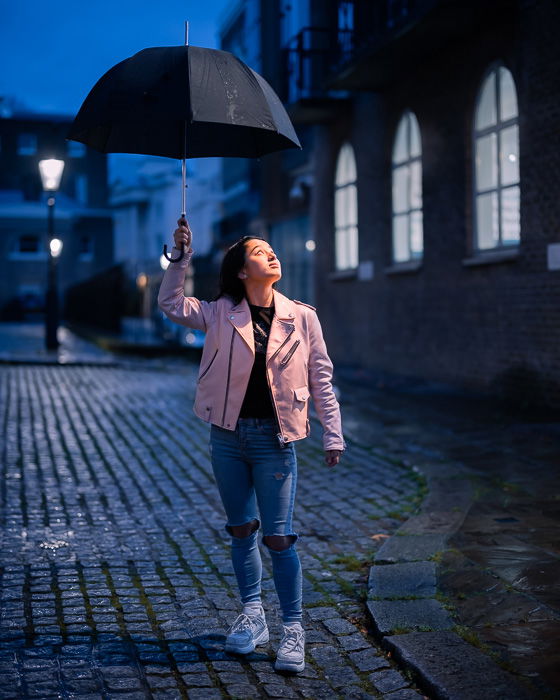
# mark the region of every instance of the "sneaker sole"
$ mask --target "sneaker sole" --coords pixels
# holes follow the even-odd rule
[[[269,641],[269,631],[266,627],[261,634],[251,643],[250,643],[244,647],[238,646],[234,644],[228,644],[226,639],[225,650],[227,652],[241,654],[245,654],[250,653],[254,651],[255,647],[266,643]]]
[[[293,662],[283,661],[276,660],[274,668],[278,671],[285,671],[300,672],[304,670],[305,666],[305,661],[302,661],[299,665]]]

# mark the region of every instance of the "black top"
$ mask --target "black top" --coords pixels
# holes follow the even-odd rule
[[[256,306],[249,304],[252,319],[255,349],[255,357],[247,389],[240,413],[240,417],[269,418],[274,416],[274,411],[266,373],[266,353],[271,324],[274,314],[274,306],[270,307]]]

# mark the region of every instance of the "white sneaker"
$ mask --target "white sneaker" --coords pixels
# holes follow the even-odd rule
[[[287,625],[283,625],[283,636],[277,654],[275,665],[275,670],[300,672],[304,670],[305,666],[304,650],[305,648],[305,632],[302,626],[298,621]]]
[[[225,651],[240,654],[247,654],[252,652],[258,645],[267,643],[269,640],[269,631],[267,625],[263,608],[254,615],[249,615],[245,613],[240,614],[228,630],[225,645]]]

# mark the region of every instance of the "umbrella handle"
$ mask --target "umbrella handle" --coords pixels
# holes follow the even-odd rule
[[[182,259],[184,255],[185,249],[184,243],[181,243],[181,250],[180,254],[177,258],[173,258],[168,255],[167,252],[167,245],[163,245],[163,254],[168,261],[171,262],[178,262]]]

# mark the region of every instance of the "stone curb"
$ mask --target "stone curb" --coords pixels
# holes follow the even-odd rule
[[[382,646],[390,650],[401,665],[414,671],[421,686],[437,700],[479,700],[482,688],[487,696],[512,700],[524,700],[531,697],[512,675],[502,669],[486,654],[465,641],[453,631],[454,621],[437,598],[437,555],[445,550],[448,541],[460,528],[473,502],[473,490],[470,478],[476,472],[457,466],[452,477],[441,477],[441,466],[433,464],[413,468],[428,479],[428,492],[419,514],[411,517],[377,551],[369,576],[367,608],[377,634],[382,638]]]

